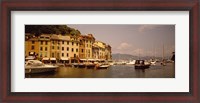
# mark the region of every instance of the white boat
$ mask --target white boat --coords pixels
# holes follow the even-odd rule
[[[129,62],[125,64],[129,65],[134,65],[136,61],[134,60],[133,61],[129,61]]]
[[[105,64],[101,64],[103,65],[97,66],[97,69],[106,69],[111,65]]]
[[[151,65],[156,65],[156,61],[151,61]]]
[[[56,66],[44,64],[40,61],[38,60],[28,60],[25,65],[25,73],[38,73],[47,72],[54,71],[59,67],[57,66]]]

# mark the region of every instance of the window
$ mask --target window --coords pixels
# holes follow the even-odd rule
[[[62,57],[64,57],[64,53],[62,53]]]
[[[64,44],[64,41],[62,41],[62,44]]]
[[[82,54],[84,50],[85,49],[82,49]]]
[[[43,45],[43,41],[41,41],[41,45]]]
[[[67,51],[69,51],[69,47],[67,47]]]
[[[54,41],[52,41],[52,44],[54,44]]]
[[[88,43],[87,46],[88,48]]]
[[[76,49],[76,52],[78,52],[78,49]]]
[[[67,45],[69,45],[69,41],[67,41]]]
[[[74,57],[76,57],[76,54],[74,54]]]
[[[54,46],[52,46],[52,49],[54,49]]]
[[[57,48],[59,51],[59,46]]]
[[[48,45],[48,42],[46,40],[46,45]]]
[[[68,58],[68,54],[67,52],[67,56]]]
[[[52,53],[52,57],[54,57],[54,53]]]
[[[34,50],[34,46],[32,46],[31,49]]]
[[[32,44],[36,43],[34,42],[36,41],[32,41]]]
[[[62,50],[64,50],[64,47],[62,47]]]
[[[72,45],[74,45],[74,42],[72,42]]]
[[[72,53],[74,51],[73,47],[72,49]]]
[[[40,48],[41,52],[43,49],[41,46]]]
[[[78,43],[75,44],[78,46]]]
[[[45,47],[45,51],[47,51],[47,47]]]

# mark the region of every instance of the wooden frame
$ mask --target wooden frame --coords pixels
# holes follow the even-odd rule
[[[6,0],[1,2],[1,35],[0,39],[1,43],[1,51],[0,82],[0,86],[1,102],[63,102],[138,102],[136,103],[143,102],[141,103],[148,102],[188,102],[199,103],[200,101],[199,94],[200,96],[200,72],[198,63],[199,61],[199,41],[199,16],[199,0],[115,0],[117,1],[109,0],[85,0],[83,4],[81,0],[48,0],[37,0],[33,1],[29,0]],[[20,10],[28,11],[37,10],[41,11],[44,10],[65,10],[97,11],[108,10],[115,11],[119,10],[124,11],[154,11],[190,11],[190,92],[182,93],[175,93],[177,92],[169,93],[157,93],[153,92],[149,93],[127,93],[123,92],[117,93],[106,92],[100,93],[88,93],[90,92],[85,93],[81,92],[77,93],[72,92],[64,93],[15,93],[11,92],[11,64],[12,66],[11,59],[11,30],[11,11],[15,11]]]

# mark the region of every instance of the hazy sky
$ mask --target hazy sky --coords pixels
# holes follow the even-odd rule
[[[140,54],[142,56],[162,56],[163,52],[163,44],[164,46],[164,55],[167,56],[171,56],[173,51],[175,50],[175,25],[130,25],[124,24],[126,25],[120,24],[80,24],[74,25],[76,24],[66,25],[68,26],[77,29],[83,34],[87,34],[91,33],[96,39],[97,40],[104,42],[112,46],[112,53],[118,53],[129,54],[137,56]]]

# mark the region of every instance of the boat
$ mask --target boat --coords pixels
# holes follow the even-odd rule
[[[125,64],[129,65],[134,65],[136,61],[134,60],[132,61],[130,61]]]
[[[135,65],[135,69],[145,69],[150,67],[150,63],[146,62],[144,61],[146,60],[136,60]]]
[[[164,43],[163,45],[163,54],[161,64],[162,66],[166,66],[166,62],[164,52]]]
[[[45,64],[38,60],[28,60],[25,65],[25,73],[41,73],[46,72],[57,71],[55,70],[59,67],[57,66],[49,65]]]
[[[156,65],[156,61],[151,61],[151,65]]]
[[[94,68],[99,69],[106,69],[111,65],[104,63],[100,63],[95,65],[97,66]]]
[[[83,63],[72,63],[72,67],[79,68],[85,68],[87,66]]]
[[[85,65],[87,69],[91,69],[95,68],[96,65],[93,63],[89,63],[85,64]]]

